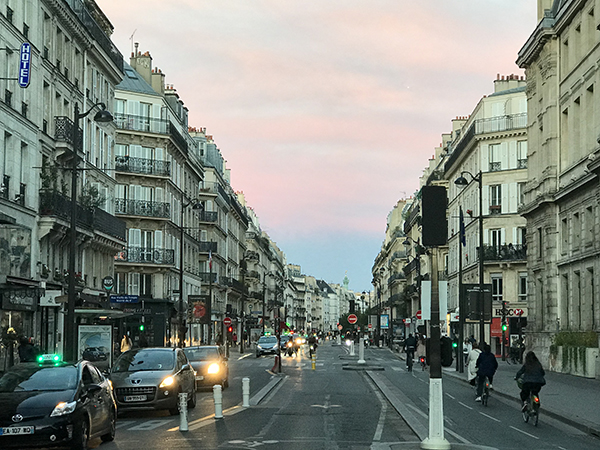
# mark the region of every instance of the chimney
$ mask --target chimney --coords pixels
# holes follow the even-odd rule
[[[139,75],[141,75],[148,84],[151,84],[151,76],[152,58],[149,52],[142,54],[138,51],[139,43],[136,42],[134,55],[130,59],[130,64],[133,69],[137,71]]]
[[[157,66],[152,72],[151,76],[151,80],[150,84],[154,91],[161,95],[164,95],[165,89],[165,76]]]

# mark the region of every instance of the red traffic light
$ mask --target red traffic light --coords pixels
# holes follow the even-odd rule
[[[227,328],[227,332],[230,333],[234,332],[233,331],[233,327],[231,326],[230,326]]]

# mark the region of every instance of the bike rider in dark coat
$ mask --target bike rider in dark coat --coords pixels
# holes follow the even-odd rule
[[[545,372],[540,362],[533,351],[529,351],[526,355],[524,364],[521,369],[517,372],[515,379],[521,378],[521,388],[520,397],[523,402],[523,409],[525,409],[530,393],[538,395],[542,387],[546,384],[545,378]]]
[[[415,337],[411,334],[409,332],[409,337],[405,340],[404,345],[404,349],[406,353],[407,367],[409,358],[413,360],[415,350],[417,345],[417,341]]]
[[[481,398],[486,377],[489,379],[491,389],[493,377],[498,367],[498,363],[495,356],[491,352],[491,348],[489,344],[484,344],[483,351],[478,358],[476,364],[478,379],[477,392],[476,401],[481,401]]]

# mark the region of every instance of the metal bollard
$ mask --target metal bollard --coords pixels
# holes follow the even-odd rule
[[[215,419],[221,419],[223,418],[222,395],[222,386],[220,385],[214,385],[213,388],[213,393],[215,408]]]
[[[250,406],[249,402],[250,386],[250,380],[247,376],[242,379],[242,388],[243,402],[242,407],[246,407],[246,408]]]
[[[187,393],[179,393],[178,397],[179,399],[180,421],[179,432],[188,432],[188,421],[187,398]]]

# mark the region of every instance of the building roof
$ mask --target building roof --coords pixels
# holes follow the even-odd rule
[[[123,79],[116,87],[117,90],[122,90],[132,92],[140,93],[148,95],[160,96],[144,79],[136,70],[131,67],[128,63],[124,62],[124,66],[123,69],[124,75]]]
[[[496,96],[505,95],[522,92],[525,92],[526,87],[525,86],[521,86],[521,87],[509,89],[498,92],[493,93],[488,95],[488,97],[492,97]]]

